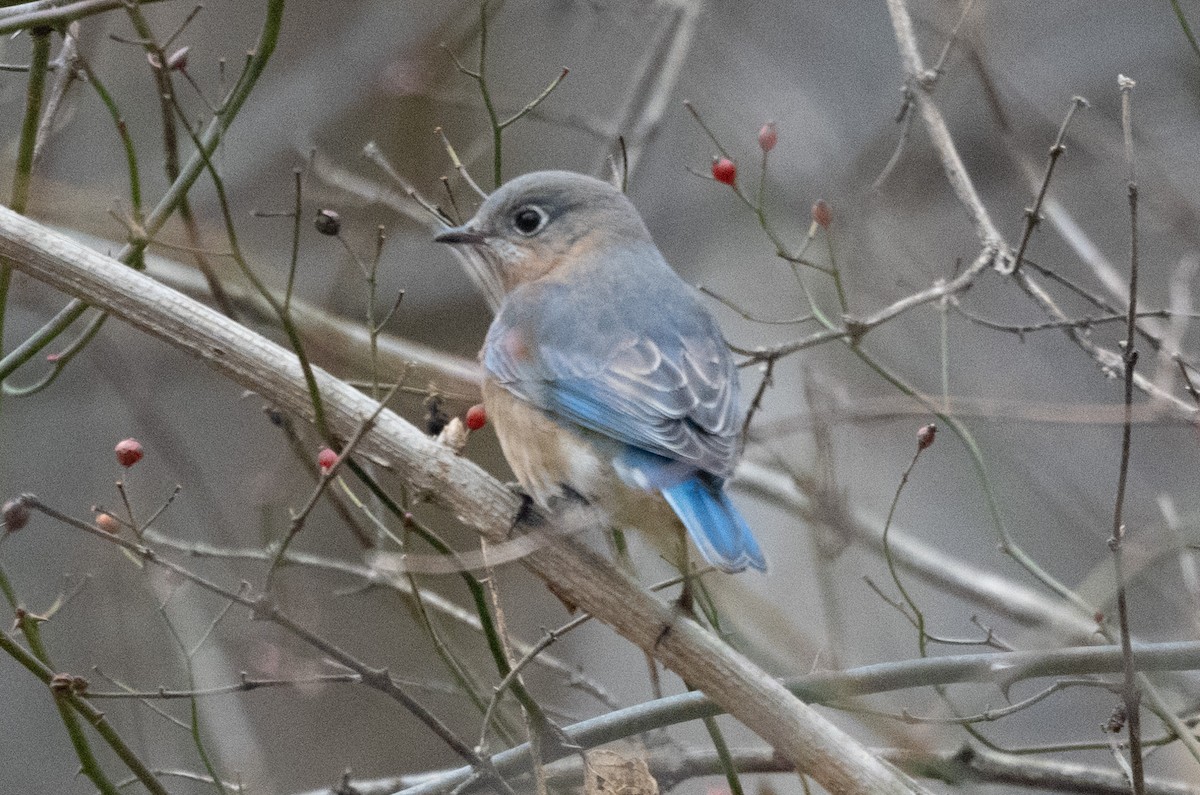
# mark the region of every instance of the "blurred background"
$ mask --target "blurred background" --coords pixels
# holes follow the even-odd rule
[[[901,123],[903,73],[885,3],[726,3],[511,0],[488,4],[487,80],[501,117],[516,113],[569,67],[562,84],[503,135],[503,178],[554,167],[610,176],[626,136],[629,195],[680,275],[742,309],[711,301],[730,341],[743,349],[789,342],[817,330],[812,324],[761,324],[808,313],[807,297],[750,210],[707,173],[717,148],[682,102],[688,100],[739,166],[739,183],[753,196],[760,170],[759,127],[777,122],[763,189],[765,217],[792,251],[806,238],[814,201],[827,201],[833,218],[808,255],[841,271],[851,314],[865,315],[950,276],[976,259],[980,246],[920,122]],[[288,281],[296,168],[304,179],[295,291],[316,363],[345,379],[370,379],[361,335],[369,293],[359,263],[372,261],[382,225],[376,316],[405,294],[384,335],[442,351],[467,374],[490,320],[488,308],[414,202],[363,150],[370,141],[402,177],[433,202],[467,217],[479,200],[456,172],[435,129],[440,127],[483,187],[493,186],[491,132],[477,83],[454,65],[478,66],[480,9],[477,3],[289,0],[276,53],[215,157],[247,261],[275,291]],[[925,63],[933,65],[961,21],[934,93],[971,177],[1009,244],[1018,243],[1054,137],[1076,94],[1091,104],[1074,119],[1027,257],[1119,309],[1128,266],[1129,224],[1117,74],[1133,77],[1134,141],[1142,202],[1141,306],[1178,312],[1147,321],[1185,353],[1197,240],[1200,63],[1169,4],[993,2],[912,2]],[[196,688],[236,683],[240,672],[308,683],[198,700],[207,746],[219,771],[257,793],[291,793],[335,785],[346,769],[364,780],[457,765],[456,757],[389,700],[361,686],[306,681],[331,669],[315,651],[237,608],[222,617],[223,602],[133,565],[115,548],[41,518],[0,542],[0,562],[20,601],[35,613],[74,593],[42,630],[57,669],[88,677],[94,690],[188,688],[188,667],[170,628],[200,648],[192,660]],[[886,564],[873,543],[929,413],[836,340],[777,361],[745,449],[750,473],[733,491],[770,558],[770,574],[709,578],[732,640],[775,674],[789,675],[917,656],[916,631],[863,577],[894,598]],[[142,519],[183,486],[156,528],[184,545],[250,549],[279,538],[310,492],[318,438],[296,427],[301,458],[255,396],[120,322],[111,321],[48,388],[0,407],[0,495],[31,492],[73,516],[118,506],[117,478]],[[977,440],[1003,528],[1049,573],[1107,612],[1112,589],[1108,546],[1120,450],[1120,384],[1060,330],[989,329],[971,318],[1019,328],[1048,319],[1007,277],[988,271],[954,301],[917,308],[864,337],[861,349],[916,390],[948,403]],[[934,635],[982,638],[987,627],[1018,649],[1090,643],[1088,626],[998,548],[998,529],[967,447],[945,429],[921,459],[899,504],[893,530],[926,557],[926,576],[901,570]],[[1138,578],[1130,596],[1134,629],[1143,639],[1193,639],[1198,630],[1194,565],[1184,543],[1197,540],[1196,435],[1179,410],[1147,403],[1138,410],[1126,514]],[[478,732],[479,712],[457,693],[403,597],[349,574],[294,566],[281,573],[278,597],[290,612],[364,659],[424,685],[421,700],[468,739]],[[109,252],[121,248],[129,206],[126,160],[110,115],[88,84],[73,85],[36,165],[29,215]],[[8,657],[0,658],[0,792],[89,792],[55,710],[41,687]],[[148,207],[168,187],[154,74],[127,13],[120,9],[81,20],[78,49],[116,101],[137,149]],[[1102,727],[1116,702],[1109,692],[1081,688],[978,730],[1004,749],[1095,743],[1057,758],[1114,766]],[[185,73],[213,104],[227,91],[261,28],[265,3],[209,0],[167,50],[189,47]],[[653,696],[643,656],[604,626],[588,625],[550,650],[624,706]],[[189,732],[136,699],[101,706],[156,769],[202,771]],[[497,570],[511,633],[529,642],[571,617],[518,563]],[[951,749],[969,739],[961,728],[829,713],[869,745]],[[211,180],[202,176],[191,195],[201,248],[234,295],[243,293]],[[196,269],[195,240],[174,220],[150,249],[151,274],[209,301]],[[44,324],[66,299],[17,274],[5,324],[6,352]],[[422,426],[431,389],[451,417],[479,400],[466,381],[420,369],[396,408]],[[550,668],[530,668],[529,688],[565,724],[610,708]],[[366,556],[336,510],[322,504],[294,548],[359,564]],[[11,181],[27,80],[22,72],[0,74],[6,140],[0,185]],[[263,561],[188,557],[186,564],[234,589],[243,580],[262,585]],[[478,672],[493,672],[478,633],[439,614],[439,628]],[[945,716],[946,706],[929,692],[911,691],[870,702],[875,709]],[[166,1],[142,9],[160,42],[185,23],[194,6]],[[464,453],[502,479],[511,479],[489,428],[472,435]],[[1197,764],[1172,745],[1151,757],[1154,773],[1200,783]],[[1005,703],[997,687],[951,688],[964,715]],[[1141,367],[1187,401],[1177,369],[1144,347]],[[1070,318],[1107,315],[1069,287],[1046,281]],[[147,459],[126,473],[114,463],[112,445],[128,436],[144,443]],[[468,551],[478,542],[433,507],[417,513]],[[181,72],[173,82],[194,124],[213,114]],[[807,271],[805,285],[832,318],[841,314],[829,279]],[[1195,682],[1182,676],[1161,682],[1181,711],[1197,707]],[[634,538],[634,559],[646,583],[671,572]],[[426,575],[421,587],[466,605],[457,577]],[[29,39],[19,34],[0,43],[0,61],[29,63]],[[993,588],[992,598],[934,581],[938,569]],[[339,213],[340,239],[319,234],[311,222],[321,208]],[[1097,323],[1086,339],[1115,350],[1122,324]],[[691,725],[670,731],[679,747],[707,747],[707,734]],[[16,387],[38,381],[51,365],[36,359],[7,380]],[[243,306],[242,320],[278,340],[277,328]],[[744,403],[756,393],[763,369],[743,369]],[[732,721],[721,723],[735,746],[758,742]],[[723,778],[686,781],[674,791],[706,793]],[[1004,603],[1037,596],[1040,619]],[[776,792],[802,792],[795,776],[775,776]],[[172,792],[212,791],[210,786],[173,778]],[[187,704],[152,704],[186,721]],[[967,792],[1032,791],[971,783]],[[664,674],[668,694],[684,687]]]

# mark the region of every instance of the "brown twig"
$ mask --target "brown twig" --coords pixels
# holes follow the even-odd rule
[[[1087,100],[1080,96],[1074,96],[1049,152],[1046,169],[1034,203],[1025,210],[1025,225],[1013,264],[1013,271],[1019,270],[1026,251],[1035,229],[1041,220],[1041,210],[1056,164],[1066,149],[1064,143],[1068,127],[1077,111],[1088,106]]]

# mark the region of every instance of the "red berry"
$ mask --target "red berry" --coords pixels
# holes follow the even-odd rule
[[[115,451],[117,459],[120,465],[127,468],[132,466],[140,461],[144,455],[144,451],[142,445],[136,439],[128,438],[118,443],[115,447]]]
[[[918,450],[924,450],[931,446],[934,442],[936,437],[937,428],[936,424],[930,423],[920,428],[917,435]]]
[[[823,200],[819,200],[812,206],[812,220],[818,225],[827,230],[832,222],[832,214],[831,209],[827,203]]]
[[[323,447],[319,452],[317,458],[317,462],[320,468],[324,472],[329,472],[338,461],[338,455],[335,451],[328,447]]]
[[[736,178],[736,167],[732,160],[724,157],[714,159],[712,167],[712,175],[715,180],[724,184],[732,186],[735,182]]]
[[[465,417],[465,424],[469,430],[474,431],[481,429],[487,424],[487,416],[485,408],[483,404],[476,404],[467,411]]]
[[[758,133],[758,142],[760,147],[764,153],[769,152],[776,146],[778,137],[776,123],[773,121],[769,121],[761,127]]]

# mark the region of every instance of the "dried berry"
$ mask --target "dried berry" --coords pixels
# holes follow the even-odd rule
[[[23,528],[28,522],[31,514],[31,510],[26,499],[20,497],[5,502],[0,510],[0,518],[8,532],[15,532]]]
[[[340,231],[340,217],[338,213],[329,209],[320,209],[314,221],[315,229],[321,234],[329,236],[336,236]]]
[[[924,450],[931,446],[934,442],[936,437],[937,428],[936,424],[930,423],[920,428],[917,435],[918,450]]]

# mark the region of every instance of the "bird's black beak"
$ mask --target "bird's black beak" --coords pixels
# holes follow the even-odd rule
[[[464,224],[461,226],[448,228],[434,236],[434,242],[452,244],[481,244],[485,242],[486,237],[483,233]]]

